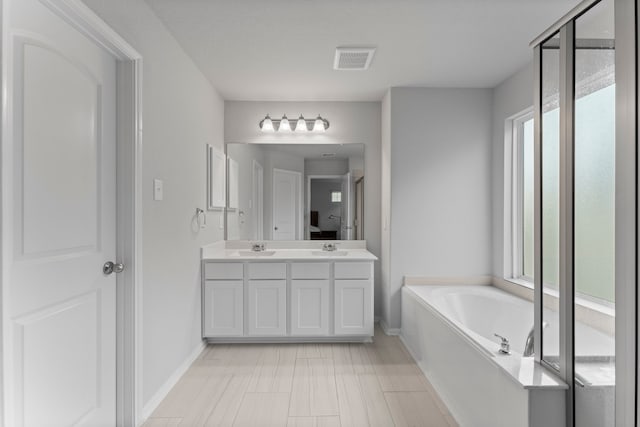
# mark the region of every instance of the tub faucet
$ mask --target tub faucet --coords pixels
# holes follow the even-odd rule
[[[523,353],[524,358],[525,357],[529,357],[534,355],[534,327],[532,327],[526,339],[525,346]]]
[[[510,344],[508,339],[496,333],[494,333],[495,336],[501,339],[501,344],[499,352],[503,354],[509,355],[511,353],[510,350]]]
[[[529,357],[534,355],[534,345],[535,327],[532,327],[526,339],[525,346],[523,353],[524,358],[525,357]],[[547,321],[542,323],[542,327],[543,329],[548,325]]]

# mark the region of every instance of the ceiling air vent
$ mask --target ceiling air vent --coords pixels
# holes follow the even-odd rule
[[[334,70],[364,70],[368,69],[375,51],[375,48],[360,48],[338,47],[335,54],[334,65]]]

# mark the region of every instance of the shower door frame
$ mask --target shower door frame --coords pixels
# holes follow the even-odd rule
[[[574,121],[574,46],[575,20],[601,0],[584,0],[531,43],[534,50],[534,183],[534,277],[535,289],[534,296],[535,358],[537,362],[557,372],[569,386],[566,402],[567,426],[575,425],[574,324],[574,253],[573,249]],[[638,426],[638,336],[638,266],[640,262],[638,247],[638,190],[640,183],[638,151],[639,94],[638,81],[638,44],[639,0],[614,0],[615,16],[616,127],[615,206],[615,281],[616,317],[615,352],[616,356],[615,407],[616,426]],[[559,282],[560,350],[559,371],[542,359],[543,288],[542,283],[542,127],[542,44],[557,33],[560,34],[560,225],[560,269]]]

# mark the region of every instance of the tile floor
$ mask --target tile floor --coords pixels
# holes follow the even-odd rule
[[[179,381],[147,421],[143,427],[196,426],[306,427],[411,426],[446,427],[457,426],[447,409],[398,338],[384,335],[377,327],[373,344],[223,344],[209,345]]]

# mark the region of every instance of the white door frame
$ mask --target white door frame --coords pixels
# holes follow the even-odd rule
[[[117,194],[116,259],[126,265],[125,271],[117,276],[116,309],[116,389],[117,425],[136,426],[141,421],[142,395],[142,321],[142,297],[141,288],[142,280],[141,257],[142,237],[141,196],[142,116],[142,56],[90,9],[79,0],[39,0],[42,4],[114,56],[117,62],[117,109],[116,176]],[[2,245],[0,249],[0,304],[1,372],[0,425],[13,426],[13,397],[9,377],[3,373],[12,372],[13,361],[12,332],[6,317],[11,305],[9,287],[9,256],[13,243],[11,224],[13,208],[12,192],[13,178],[13,134],[12,111],[8,106],[12,105],[12,89],[9,84],[10,73],[13,68],[13,54],[12,37],[3,18],[2,23],[2,55],[1,60],[3,102],[0,106],[2,119],[1,146],[0,205],[0,229],[2,236]],[[0,0],[0,9],[2,16],[6,16],[7,0]]]
[[[363,239],[358,239],[359,236],[364,236],[364,176],[363,176],[355,180],[354,189],[354,199],[355,203],[354,210],[357,222],[356,234],[354,237],[355,240],[365,240]],[[358,191],[358,187],[361,183],[362,187],[360,191]],[[360,211],[360,214],[357,212]]]
[[[255,240],[263,240],[264,236],[264,169],[262,165],[254,159],[252,165],[252,213],[254,230]],[[259,177],[259,183],[256,181]]]

